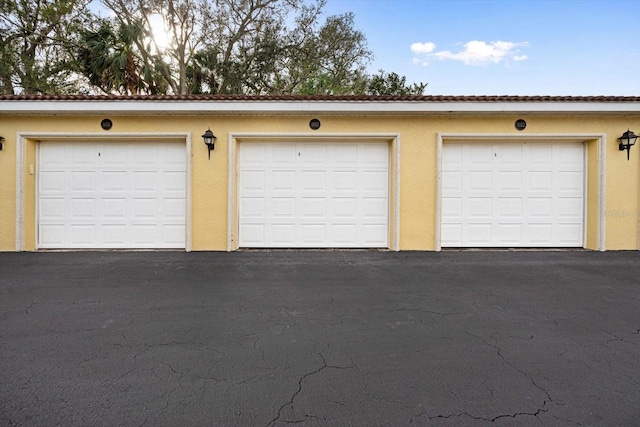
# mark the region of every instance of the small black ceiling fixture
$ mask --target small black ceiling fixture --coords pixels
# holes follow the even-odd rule
[[[107,118],[101,121],[101,128],[104,130],[109,130],[112,128],[113,124],[112,120]]]
[[[521,131],[525,129],[527,125],[526,121],[523,119],[517,119],[515,123],[515,128],[519,131]]]
[[[316,118],[313,118],[309,123],[310,128],[313,130],[317,130],[320,128],[321,124],[320,120]]]

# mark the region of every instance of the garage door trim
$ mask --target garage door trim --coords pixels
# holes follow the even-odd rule
[[[228,146],[228,200],[227,251],[233,251],[239,249],[238,235],[239,219],[239,212],[237,204],[238,188],[238,145],[244,142],[260,143],[287,142],[328,142],[344,142],[377,143],[384,142],[390,145],[389,171],[390,175],[389,198],[390,216],[388,224],[390,228],[389,250],[399,251],[400,220],[399,216],[400,204],[400,135],[392,133],[360,133],[356,134],[328,133],[322,135],[307,133],[229,133]]]
[[[120,142],[180,142],[185,144],[186,177],[185,212],[186,217],[185,230],[185,251],[190,252],[192,247],[191,228],[191,147],[192,133],[103,133],[56,133],[34,132],[17,132],[16,163],[16,233],[15,237],[16,251],[24,251],[26,246],[25,237],[25,200],[27,192],[26,176],[38,170],[37,164],[27,166],[25,163],[27,158],[27,146],[29,141],[34,141],[37,145],[49,142],[103,142],[107,141]],[[28,223],[34,227],[33,232],[36,239],[33,243],[35,249],[37,249],[37,211],[33,211],[33,220],[29,217]],[[33,188],[35,197],[37,210],[37,189]]]
[[[605,221],[606,191],[606,134],[525,134],[521,135],[511,134],[451,133],[438,133],[436,146],[437,168],[435,231],[435,250],[439,252],[442,248],[441,228],[442,224],[442,199],[443,145],[449,142],[485,142],[494,141],[498,143],[504,143],[545,142],[549,143],[558,142],[568,142],[585,143],[595,140],[597,147],[597,169],[598,173],[597,186],[597,200],[589,200],[587,192],[586,177],[588,170],[586,147],[585,152],[584,220],[585,235],[584,242],[585,247],[587,243],[587,218],[586,213],[589,207],[596,203],[598,214],[597,223],[596,250],[605,251]]]

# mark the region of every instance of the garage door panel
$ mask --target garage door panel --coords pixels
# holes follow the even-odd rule
[[[357,191],[357,186],[358,182],[357,177],[357,172],[352,170],[344,171],[346,170],[336,170],[333,175],[333,189],[337,191]]]
[[[126,218],[127,212],[127,199],[123,198],[103,198],[101,202],[102,202],[102,214],[105,219],[122,219]]]
[[[71,247],[90,247],[96,240],[96,228],[94,223],[89,224],[72,224],[69,226],[71,237]]]
[[[535,145],[530,145],[528,151],[528,156],[530,163],[537,165],[543,165],[549,169],[549,159],[553,159],[553,145],[546,143],[535,143]]]
[[[290,167],[296,163],[296,158],[297,154],[296,147],[288,144],[274,144],[273,149],[271,152],[271,159],[272,163],[283,167],[288,166]],[[258,150],[261,154],[260,164],[264,165],[268,161],[265,157],[266,153],[263,146],[262,149]]]
[[[582,171],[574,171],[570,172],[560,172],[557,182],[561,191],[572,192],[581,191],[583,186],[583,180],[584,180]]]
[[[47,219],[59,220],[65,218],[65,202],[64,198],[58,198],[49,197],[45,198],[40,198],[40,206],[42,206],[44,212],[42,216]]]
[[[561,241],[569,245],[581,243],[581,239],[578,237],[582,230],[581,224],[571,223],[566,224],[558,224],[557,230],[560,240]]]
[[[514,168],[521,169],[522,165],[523,157],[523,152],[522,147],[518,144],[504,144],[499,146],[494,155],[494,157],[500,157],[502,166],[506,169]]]
[[[333,213],[334,218],[337,219],[356,218],[358,214],[357,207],[357,197],[338,197],[333,199],[333,204],[334,208]]]
[[[387,247],[388,229],[388,144],[372,143],[244,143],[239,145],[239,246],[244,247]],[[264,173],[261,190],[247,182],[251,177],[248,171]],[[251,204],[251,200],[259,197],[264,201],[264,210],[259,211]],[[265,160],[261,168],[257,167],[255,159],[258,151]],[[373,228],[364,230],[365,221],[369,222]],[[374,237],[369,237],[366,233],[374,233]]]
[[[368,167],[377,166],[375,167],[387,168],[389,161],[389,148],[387,144],[360,144],[357,146],[358,150],[358,162],[360,166]]]
[[[301,224],[301,234],[302,244],[305,246],[315,246],[323,244],[327,239],[326,234],[326,224]]]
[[[103,243],[110,246],[115,247],[121,248],[126,247],[127,241],[127,229],[126,225],[122,224],[110,224],[106,223],[108,224],[103,224],[102,231],[102,239]]]
[[[571,164],[576,171],[582,169],[583,162],[581,160],[582,152],[583,148],[579,145],[576,144],[572,145],[568,145],[560,146],[556,147],[556,158],[559,163],[563,165],[563,169],[567,169]]]
[[[187,207],[185,206],[184,199],[178,198],[173,199],[167,197],[160,201],[160,204],[162,208],[163,217],[169,222],[171,220],[176,220],[182,223],[187,213]]]
[[[73,170],[70,171],[71,179],[71,190],[75,192],[76,191],[96,191],[97,187],[96,182],[96,173],[93,171],[79,171]]]
[[[473,190],[481,190],[492,191],[493,179],[492,173],[489,171],[475,171],[471,170],[468,175],[468,182],[467,187]]]
[[[300,172],[300,184],[301,186],[300,191],[327,191],[327,171],[314,171],[304,170]]]
[[[388,237],[388,230],[385,224],[375,223],[364,223],[361,228],[364,241],[374,246],[386,245]]]
[[[158,173],[151,171],[134,171],[133,174],[133,192],[151,192],[155,193],[158,189]]]
[[[247,170],[241,172],[241,186],[240,191],[247,191],[251,190],[258,191],[264,191],[265,185],[265,177],[263,171]]]
[[[39,228],[39,235],[40,243],[50,247],[61,248],[65,243],[65,226],[62,224],[50,224],[45,225],[41,225]]]
[[[89,168],[96,168],[98,160],[98,150],[97,152],[93,144],[72,144],[71,147],[71,157],[74,167],[83,166]]]
[[[521,192],[523,187],[523,173],[520,171],[500,171],[497,173],[498,177],[498,186],[499,190],[514,191]]]
[[[460,170],[462,166],[462,144],[458,143],[447,143],[447,149],[442,151],[442,163],[448,165],[450,170]]]
[[[462,199],[459,197],[443,197],[442,202],[442,209],[443,219],[452,219],[457,220],[462,218]]]
[[[443,171],[442,178],[443,176],[442,183],[442,189],[447,191],[449,194],[454,191],[458,192],[462,190],[463,186],[462,185],[463,180],[462,176],[462,172],[456,170],[454,171],[449,170],[447,171]]]
[[[271,240],[276,247],[288,246],[292,245],[295,240],[296,232],[296,225],[292,223],[281,223],[279,224],[272,224],[271,227],[272,237],[271,235]],[[261,239],[264,241],[269,239]]]
[[[463,240],[462,231],[462,224],[443,223],[441,229],[442,233],[442,246],[454,246]]]
[[[535,245],[543,246],[549,242],[553,241],[554,234],[553,233],[553,224],[546,222],[541,222],[539,223],[530,223],[529,226],[530,238],[530,242]]]
[[[58,171],[42,170],[39,175],[39,192],[47,192],[48,194],[55,193],[63,193],[65,188],[65,171]]]
[[[492,147],[485,144],[473,144],[464,146],[463,157],[463,163],[467,163],[475,166],[484,165],[488,165],[492,164],[493,158],[493,154]]]
[[[327,162],[327,148],[325,144],[300,144],[297,148],[301,162],[302,166],[312,166],[325,165]]]
[[[104,171],[102,174],[102,187],[103,191],[108,192],[125,192],[127,187],[127,173],[123,171]]]
[[[96,216],[97,211],[96,204],[96,200],[93,198],[73,198],[70,200],[71,212],[71,217],[75,219],[84,219],[89,218],[93,220]]]
[[[143,247],[154,244],[156,238],[160,233],[159,227],[154,224],[137,224],[133,223],[131,229],[133,236],[133,245],[136,247]]]
[[[355,144],[340,144],[335,147],[333,161],[339,166],[356,166],[358,162],[358,146]]]
[[[181,223],[179,224],[167,224],[163,226],[164,239],[167,246],[172,247],[178,247],[184,244],[184,227]]]
[[[578,143],[506,143],[471,142],[466,144],[445,144],[443,148],[441,246],[480,247],[518,247],[536,246],[553,247],[582,247],[584,224],[584,146]]]
[[[550,218],[552,215],[552,207],[553,199],[550,197],[537,197],[535,198],[531,198],[527,201],[529,202],[528,207],[529,207],[528,211],[531,218]]]
[[[336,246],[348,245],[357,240],[357,227],[355,223],[348,224],[334,224],[333,226]]]
[[[498,200],[498,211],[497,213],[499,218],[505,218],[505,217],[521,219],[523,216],[523,199],[518,197],[503,197]]]
[[[100,156],[104,169],[115,168],[122,169],[127,163],[128,156],[127,152],[129,148],[123,148],[122,144],[103,144],[99,149]]]
[[[274,192],[295,192],[296,184],[296,171],[293,169],[287,169],[285,170],[274,170],[271,175],[271,187]],[[265,173],[261,171],[261,176],[263,181],[263,185],[260,190],[264,190],[264,185],[266,182]]]
[[[514,244],[519,244],[523,239],[523,225],[518,223],[514,224],[510,224],[500,223],[497,227],[498,236],[498,240],[503,243],[511,245]]]
[[[245,222],[246,223],[241,224],[239,232],[243,237],[244,241],[248,244],[254,245],[261,244],[266,240],[265,228],[265,224],[253,224]]]
[[[260,197],[245,197],[240,201],[241,205],[241,208],[247,218],[248,217],[260,218],[265,215],[265,211],[264,198]]]
[[[186,202],[186,150],[184,144],[143,142],[137,143],[48,142],[40,144],[38,168],[38,248],[185,248]]]
[[[486,246],[492,242],[492,225],[485,223],[470,223],[468,226],[468,239],[473,245],[482,246]]]
[[[387,198],[383,197],[363,197],[361,205],[361,216],[369,219],[373,218],[380,219],[385,219],[388,215],[388,207]]]
[[[55,168],[57,166],[65,165],[68,161],[70,154],[68,147],[61,147],[57,144],[53,146],[48,144],[43,144],[40,146],[39,153],[40,155],[38,160],[41,171],[45,170],[50,166]]]
[[[302,210],[301,215],[302,219],[313,218],[327,218],[326,199],[323,197],[302,197],[301,204]]]
[[[295,198],[291,197],[276,197],[271,200],[271,205],[270,203],[272,209],[271,214],[274,218],[283,218],[290,219],[296,217],[296,207]],[[256,217],[263,218],[268,215],[268,214],[265,208],[266,202],[264,198],[261,198],[262,206],[261,212],[256,212],[254,216]]]
[[[132,217],[134,220],[139,219],[153,219],[158,211],[158,207],[155,198],[132,198]]]
[[[388,192],[388,172],[385,170],[377,170],[373,171],[369,170],[366,170],[361,173],[362,179],[360,183],[360,187],[363,191],[368,192],[379,192],[386,195]]]
[[[467,217],[472,219],[491,218],[492,216],[492,205],[493,199],[486,197],[471,197],[468,201],[468,210]]]
[[[186,174],[182,171],[165,171],[162,175],[162,190],[165,192],[177,192],[183,194],[186,187]]]
[[[553,192],[553,173],[549,171],[531,171],[528,173],[529,183],[529,189],[535,191],[545,191],[550,193]]]

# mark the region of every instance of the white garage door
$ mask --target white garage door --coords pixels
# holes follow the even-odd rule
[[[468,143],[444,143],[443,148],[442,171],[442,212],[441,233],[442,247],[583,247],[584,228],[584,149],[582,144],[562,142],[554,143],[499,143],[472,142]]]
[[[240,143],[239,148],[239,247],[376,248],[388,248],[389,145],[384,143]]]
[[[115,143],[75,142],[48,142],[40,144],[38,164],[38,248],[185,248],[186,176],[186,151],[184,143],[148,142]]]

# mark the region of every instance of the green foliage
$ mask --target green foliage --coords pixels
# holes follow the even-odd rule
[[[380,69],[379,74],[371,76],[368,81],[366,88],[365,93],[369,95],[422,95],[425,91],[428,83],[414,83],[410,85],[407,85],[405,76],[400,76],[394,72],[388,73]]]
[[[355,16],[351,13],[323,18],[324,0],[101,0],[102,5],[112,12],[114,18],[106,19],[93,15],[86,9],[90,0],[0,0],[0,90],[4,93],[57,93],[82,91],[127,94],[337,94],[407,95],[423,93],[427,84],[407,84],[405,77],[381,71],[373,76],[367,75],[366,68],[373,57],[363,33],[356,29]],[[165,48],[155,41],[151,15],[161,16],[171,43]]]
[[[73,54],[74,46],[78,39],[79,29],[83,27],[89,19],[85,13],[88,0],[0,0],[0,83],[1,93],[66,93],[80,90],[76,75],[77,65]]]

